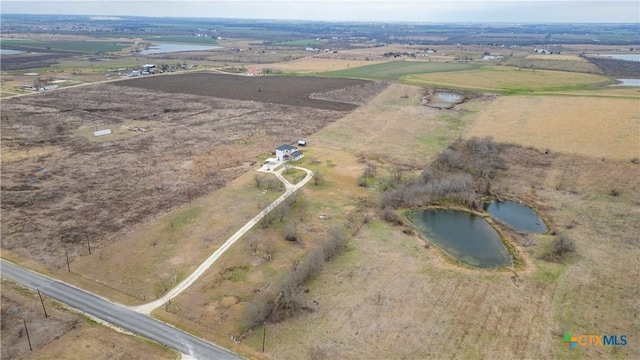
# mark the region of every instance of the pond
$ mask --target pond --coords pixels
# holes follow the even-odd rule
[[[423,235],[440,248],[462,263],[481,268],[492,268],[513,265],[513,260],[497,232],[482,217],[465,212],[449,210],[417,210],[407,214],[409,219]]]
[[[205,51],[223,48],[219,46],[210,46],[187,44],[159,43],[155,43],[147,49],[140,52],[140,54],[154,54],[174,52],[195,51]]]
[[[588,54],[588,56],[599,57],[606,57],[621,60],[640,62],[640,53],[631,54],[629,53],[617,53],[613,54]]]
[[[14,55],[26,53],[23,51],[7,49],[4,49],[0,48],[0,55]]]
[[[431,107],[445,109],[450,108],[460,103],[464,100],[463,96],[455,93],[438,91],[439,92],[435,92],[427,105]]]
[[[494,201],[496,200],[483,204],[484,210],[492,216],[492,217],[505,223],[514,229],[521,232],[536,233],[546,233],[548,230],[544,222],[536,212],[527,206],[511,201]]]
[[[625,86],[640,87],[640,79],[615,79],[621,83],[617,84],[620,86]]]

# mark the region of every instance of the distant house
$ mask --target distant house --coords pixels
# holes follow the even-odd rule
[[[276,159],[279,161],[287,161],[289,160],[296,161],[303,157],[303,153],[298,151],[298,149],[294,146],[285,144],[276,148]]]
[[[261,75],[261,70],[257,68],[253,67],[249,67],[247,70],[247,75],[250,76],[257,76]]]

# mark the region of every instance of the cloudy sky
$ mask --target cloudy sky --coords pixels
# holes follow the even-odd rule
[[[68,1],[46,0],[1,0],[0,5],[1,13],[109,15],[153,16],[166,17],[242,18],[265,19],[288,19],[342,21],[396,21],[419,22],[614,22],[640,23],[640,1],[554,0],[495,0],[491,1],[475,0],[312,0],[198,0],[176,1],[152,0],[84,0]]]

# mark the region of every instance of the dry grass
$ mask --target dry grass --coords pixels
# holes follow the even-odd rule
[[[402,233],[402,229],[376,220],[365,226],[352,241],[350,249],[326,267],[321,276],[311,283],[309,298],[317,301],[313,311],[283,323],[269,325],[266,348],[271,356],[278,359],[297,359],[303,354],[320,353],[329,358],[483,358],[502,359],[525,358],[634,358],[640,355],[640,346],[631,343],[625,347],[594,347],[569,350],[562,344],[563,332],[568,331],[574,334],[625,334],[634,338],[640,331],[636,317],[638,284],[633,279],[640,275],[637,265],[639,228],[634,202],[640,192],[640,184],[635,174],[638,166],[627,162],[609,162],[574,156],[550,156],[518,148],[507,156],[513,163],[511,170],[497,181],[495,191],[522,199],[542,210],[554,230],[560,231],[576,242],[577,255],[565,265],[540,262],[533,259],[539,247],[551,239],[550,235],[528,236],[537,246],[522,248],[528,267],[513,280],[514,273],[463,269],[446,261],[437,248],[423,249],[422,240]],[[261,346],[261,331],[244,340],[248,345],[256,349]],[[620,186],[624,195],[613,197],[605,194],[609,186]],[[563,181],[563,188],[556,190],[557,181]]]
[[[311,73],[331,71],[341,70],[380,63],[385,61],[379,61],[353,60],[338,58],[331,58],[327,57],[309,57],[285,63],[265,64],[257,64],[253,66],[258,68],[275,70],[284,72],[307,73]]]
[[[7,281],[2,280],[2,358],[51,359],[178,359],[179,355],[170,349],[136,336],[119,333],[114,330],[98,324],[66,309],[58,303],[44,296],[44,300],[49,318],[45,318],[38,295]],[[26,336],[19,334],[23,326],[22,318],[26,319],[34,351],[30,353]]]
[[[90,255],[86,255],[73,262],[73,271],[83,277],[96,280],[131,296],[129,303],[149,301],[177,284],[240,227],[276,198],[280,193],[256,189],[254,179],[254,173],[248,172],[225,187],[161,217],[152,223],[134,230],[118,241],[96,250]]]
[[[638,137],[640,130],[640,115],[637,99],[596,98],[584,97],[557,97],[510,96],[499,98],[479,113],[471,128],[467,131],[466,136],[493,136],[496,141],[513,142],[527,146],[533,146],[541,150],[549,149],[560,152],[580,154],[598,158],[602,157],[624,159],[629,159],[640,156]]]
[[[526,56],[526,59],[548,60],[563,61],[570,61],[587,62],[589,61],[577,55],[562,55],[554,54],[550,55],[534,54],[535,55],[530,55]]]
[[[514,92],[562,91],[576,89],[591,85],[603,84],[610,82],[608,78],[592,74],[572,73],[559,71],[518,69],[510,67],[487,66],[477,70],[463,71],[448,73],[437,73],[410,75],[401,78],[407,83],[424,86],[440,86],[474,90],[505,92],[509,93]]]
[[[199,336],[210,339],[255,358],[258,348],[238,345],[229,340],[232,336],[238,338],[244,331],[241,321],[248,301],[263,292],[272,284],[278,282],[291,266],[291,261],[300,258],[311,249],[320,245],[328,236],[329,230],[336,226],[342,227],[358,214],[358,198],[367,196],[370,192],[357,186],[357,179],[364,166],[354,157],[343,152],[311,147],[305,149],[306,157],[300,161],[299,165],[323,173],[324,180],[317,186],[312,183],[305,186],[302,197],[298,201],[303,210],[295,209],[290,217],[300,221],[301,244],[285,241],[282,235],[281,225],[277,223],[272,228],[262,229],[258,226],[237,243],[195,284],[186,292],[174,300],[168,308],[158,309],[153,315],[183,328],[188,328]],[[248,247],[245,240],[249,237],[257,238],[257,250]],[[269,245],[273,255],[270,261],[265,251]],[[319,215],[325,215],[326,219],[321,219]],[[314,143],[311,136],[309,143]]]
[[[317,146],[334,149],[338,149],[351,153],[365,154],[370,158],[376,158],[384,162],[391,162],[417,167],[423,166],[428,163],[430,156],[438,151],[446,144],[457,137],[465,122],[464,117],[472,113],[477,105],[476,101],[462,106],[470,111],[461,116],[455,111],[439,110],[419,105],[425,90],[419,87],[397,84],[393,84],[370,102],[318,132],[314,137]]]

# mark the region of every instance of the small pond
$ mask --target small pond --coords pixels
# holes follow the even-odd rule
[[[588,56],[595,57],[604,57],[622,60],[640,62],[640,53],[615,53],[613,54],[588,54]]]
[[[4,49],[0,48],[0,55],[13,55],[22,54],[26,52],[24,51],[14,50],[8,49]]]
[[[544,222],[536,212],[530,208],[517,202],[509,201],[494,201],[496,200],[483,204],[484,210],[492,216],[492,217],[505,223],[514,229],[521,232],[536,233],[546,233],[548,230]]]
[[[433,95],[427,105],[431,107],[438,108],[446,109],[451,108],[457,104],[463,102],[464,98],[463,96],[455,93],[438,91],[433,94]]]
[[[192,51],[205,51],[223,48],[219,46],[208,46],[200,45],[184,44],[162,43],[155,43],[147,49],[140,52],[140,54],[154,54],[175,52]]]
[[[443,210],[419,210],[408,213],[408,218],[426,238],[462,263],[481,268],[492,268],[513,265],[513,259],[497,233],[482,217],[461,211]]]
[[[629,86],[636,87],[640,87],[640,79],[615,79],[620,82],[618,85],[623,86]]]

